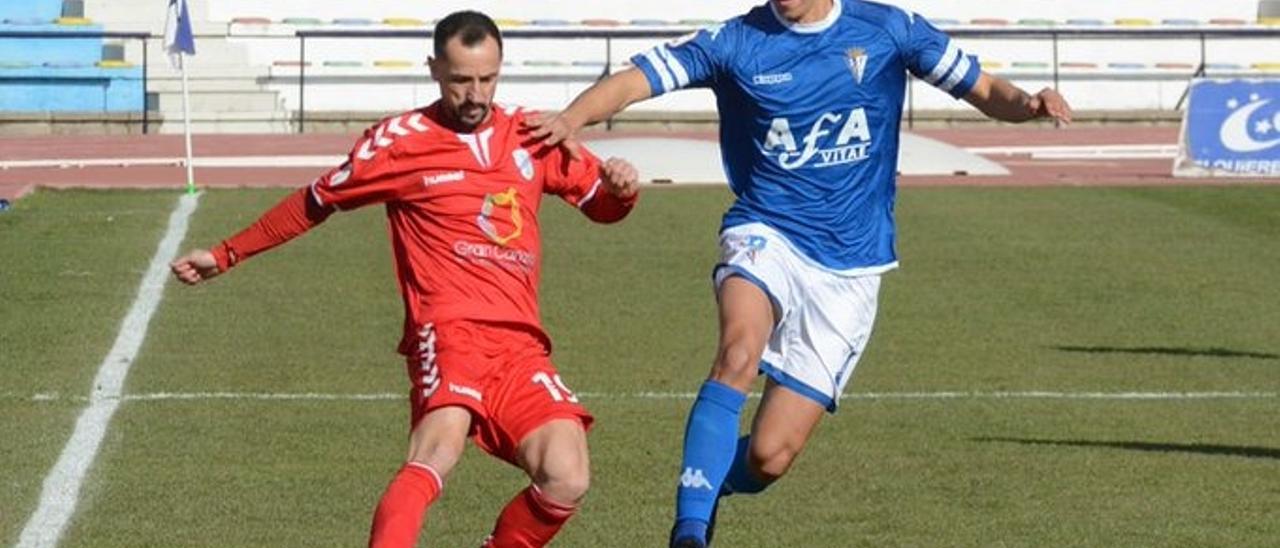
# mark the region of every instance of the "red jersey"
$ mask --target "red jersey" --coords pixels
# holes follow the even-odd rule
[[[269,212],[255,225],[213,250],[223,270],[236,262],[289,239],[324,220],[333,209],[345,210],[375,203],[385,203],[397,276],[406,311],[404,335],[399,348],[405,355],[415,350],[413,337],[425,324],[460,319],[521,324],[532,328],[546,341],[540,320],[537,295],[541,262],[540,229],[537,216],[543,193],[557,195],[598,222],[612,222],[625,217],[636,200],[622,200],[600,189],[600,160],[586,152],[582,161],[573,161],[559,148],[526,143],[528,136],[520,133],[524,114],[518,109],[494,105],[489,121],[471,133],[457,133],[440,124],[440,102],[428,107],[391,117],[368,129],[349,154],[348,161],[314,181],[307,192],[300,191]],[[299,221],[307,226],[280,227]]]

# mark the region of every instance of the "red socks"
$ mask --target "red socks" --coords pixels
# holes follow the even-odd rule
[[[439,497],[442,485],[439,475],[429,466],[411,462],[402,467],[387,487],[376,509],[369,541],[369,548],[412,548],[416,544],[427,508]],[[576,507],[550,500],[535,486],[531,485],[516,495],[503,510],[492,534],[485,544],[485,548],[540,548],[546,546],[576,511]]]
[[[485,544],[484,548],[539,548],[547,545],[560,529],[576,511],[576,507],[553,501],[544,496],[536,486],[531,485],[514,497],[504,509],[499,517],[493,533]]]
[[[410,461],[402,467],[387,487],[376,509],[369,541],[369,548],[411,548],[416,544],[427,508],[437,499],[442,488],[441,478],[430,466]]]

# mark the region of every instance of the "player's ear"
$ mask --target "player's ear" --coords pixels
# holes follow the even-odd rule
[[[429,56],[427,62],[429,69],[429,73],[433,80],[441,81],[440,74],[440,67],[441,61],[437,58],[433,56]]]

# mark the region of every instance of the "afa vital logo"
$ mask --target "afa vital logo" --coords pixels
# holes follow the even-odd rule
[[[852,109],[847,115],[829,112],[822,115],[812,124],[802,138],[803,150],[799,147],[790,123],[786,118],[773,118],[762,148],[765,154],[776,154],[780,166],[790,171],[799,168],[816,159],[812,167],[828,167],[861,161],[867,158],[872,139],[865,111],[862,107]],[[838,129],[833,142],[831,135]]]

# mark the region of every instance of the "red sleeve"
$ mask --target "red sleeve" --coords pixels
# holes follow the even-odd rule
[[[225,272],[237,264],[257,254],[289,241],[325,221],[333,211],[333,207],[326,207],[313,200],[309,189],[304,187],[290,194],[266,212],[253,224],[231,238],[223,241],[211,250],[216,259],[219,270]]]
[[[620,198],[604,190],[602,186],[600,159],[584,147],[579,148],[583,158],[579,160],[574,160],[559,146],[541,150],[541,161],[546,178],[545,189],[550,193],[557,195],[584,213],[587,217],[596,222],[609,223],[619,221],[628,215],[638,199],[638,193],[626,198]]]
[[[427,130],[422,123],[420,113],[410,113],[385,120],[368,129],[349,153],[347,162],[322,176],[312,184],[312,192],[316,201],[323,205],[348,210],[375,203],[394,201],[421,190],[421,181],[416,175],[423,166],[422,160],[430,151],[414,149],[425,146],[417,134]]]

